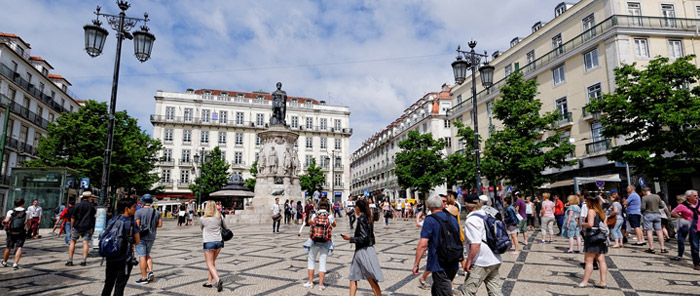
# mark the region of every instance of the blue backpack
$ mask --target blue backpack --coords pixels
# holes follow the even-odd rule
[[[108,258],[112,258],[124,255],[128,246],[129,241],[129,237],[125,237],[124,234],[125,221],[118,216],[110,220],[106,228],[99,237],[99,255]],[[133,227],[130,227],[130,236],[133,236]]]
[[[506,230],[506,227],[504,223],[488,214],[484,216],[478,214],[474,214],[474,215],[483,219],[486,233],[486,241],[484,241],[495,254],[502,254],[508,251],[511,247],[512,243]]]

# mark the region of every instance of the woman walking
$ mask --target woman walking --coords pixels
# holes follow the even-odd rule
[[[375,251],[373,247],[375,240],[373,229],[373,219],[368,203],[365,199],[359,199],[356,203],[355,210],[358,215],[357,220],[358,224],[353,237],[341,233],[343,238],[355,244],[355,252],[351,262],[349,278],[350,282],[350,296],[355,296],[357,289],[357,281],[367,279],[375,296],[381,296],[381,289],[377,283],[384,280],[380,265]]]
[[[219,276],[215,266],[215,262],[221,250],[224,246],[223,240],[221,234],[221,228],[226,227],[214,201],[207,201],[205,206],[204,215],[200,219],[203,241],[203,247],[205,259],[208,270],[208,281],[202,286],[209,288],[213,287],[215,283],[218,292],[221,292],[223,288],[223,283]]]
[[[564,253],[580,253],[581,247],[581,238],[580,233],[581,229],[578,222],[581,215],[581,210],[578,205],[580,201],[576,195],[570,195],[568,198],[568,207],[565,213],[565,218],[562,232],[561,236],[569,239],[569,249]],[[576,240],[577,244],[577,250],[573,251],[574,239]]]
[[[686,195],[677,195],[677,205],[671,213],[672,216],[678,218],[677,221],[676,234],[678,245],[678,255],[670,259],[674,261],[679,261],[682,259],[685,248],[685,241],[689,234],[691,226],[691,222],[694,216],[693,210],[686,206]]]
[[[304,209],[302,205],[301,201],[297,201],[296,208],[296,215],[295,224],[299,225],[298,224],[302,222],[303,217]]]
[[[609,209],[610,209],[610,213],[608,214],[608,218],[616,217],[616,221],[614,226],[611,230],[611,236],[615,243],[611,248],[623,248],[623,236],[621,230],[624,220],[622,214],[623,210],[620,202],[620,198],[616,190],[611,190],[611,200],[612,204]]]
[[[594,286],[603,289],[607,288],[606,280],[607,274],[607,266],[604,255],[608,252],[607,237],[602,240],[596,240],[596,231],[600,231],[598,226],[601,222],[605,223],[606,216],[601,206],[599,197],[593,196],[587,196],[586,201],[588,212],[586,218],[582,223],[582,228],[585,229],[586,235],[584,240],[585,264],[584,279],[576,287],[582,288],[587,286],[593,271],[593,261],[597,259],[600,272],[600,282]]]
[[[392,206],[387,197],[381,205],[382,208],[385,221],[385,229],[389,229],[389,219],[391,219],[393,215],[393,211]]]
[[[332,228],[336,227],[336,223],[333,215],[330,214],[330,206],[327,199],[319,200],[319,211],[310,217],[311,239],[315,239],[314,225],[323,223],[326,227],[317,227],[317,229],[326,228],[328,240],[324,241],[315,240],[308,253],[308,281],[302,286],[309,288],[313,288],[313,281],[315,261],[317,256],[319,257],[319,291],[325,290],[324,282],[326,271],[327,256],[332,245],[332,241],[330,240]]]
[[[530,231],[534,231],[534,223],[535,219],[534,210],[534,204],[533,204],[530,196],[529,196],[527,197],[526,198],[526,208],[527,226],[527,230]]]
[[[184,202],[179,206],[178,213],[178,227],[181,227],[185,222],[187,211],[187,209],[184,203]]]
[[[542,238],[539,243],[552,243],[553,241],[554,233],[553,226],[555,222],[555,214],[554,216],[555,208],[555,203],[550,200],[550,194],[546,192],[542,194],[543,199],[544,199],[541,203],[541,207],[540,214],[541,220],[540,225],[542,234]],[[546,240],[547,233],[549,233],[549,240]]]

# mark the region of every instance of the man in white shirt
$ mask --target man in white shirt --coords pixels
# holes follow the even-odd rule
[[[271,217],[273,221],[273,233],[275,233],[275,230],[278,234],[281,220],[281,207],[279,204],[279,198],[275,198],[275,203],[271,208]]]
[[[30,238],[42,238],[38,233],[39,226],[41,222],[42,216],[42,208],[38,204],[38,200],[36,199],[31,203],[33,204],[26,209],[27,214],[27,218],[30,224],[29,229],[29,233],[26,235]]]
[[[500,255],[493,252],[486,242],[486,231],[483,217],[488,214],[482,208],[482,201],[475,195],[467,195],[465,198],[465,203],[468,213],[465,225],[465,230],[466,242],[469,247],[468,255],[466,259],[463,263],[464,270],[468,273],[462,288],[463,295],[476,295],[481,282],[485,283],[489,295],[503,295],[501,291],[503,282],[499,275],[499,271],[502,261]]]
[[[356,220],[354,209],[355,204],[354,197],[350,196],[346,202],[345,203],[344,208],[346,209],[346,213],[349,220],[350,229],[352,230],[354,224]]]

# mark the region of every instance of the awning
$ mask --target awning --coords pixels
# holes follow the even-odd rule
[[[611,174],[609,175],[605,175],[590,177],[577,177],[578,184],[582,184],[595,183],[596,181],[613,182],[621,182],[619,174]],[[569,180],[565,180],[559,181],[552,183],[547,183],[543,184],[540,188],[545,189],[570,186],[574,186],[574,178]]]

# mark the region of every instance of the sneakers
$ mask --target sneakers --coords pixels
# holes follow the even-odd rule
[[[676,261],[680,261],[682,258],[680,256],[676,256],[674,257],[673,257],[669,260]]]
[[[326,288],[326,286],[322,285],[319,286],[319,291],[324,291]]]
[[[82,261],[80,264],[80,266],[86,266],[86,261]]]
[[[144,285],[142,284],[147,284],[149,282],[148,279],[140,279],[135,282],[137,284]]]
[[[13,267],[14,271],[15,270],[19,269],[19,265],[16,263],[14,263],[12,267]]]
[[[70,260],[66,262],[65,266],[74,266],[73,262],[71,261],[73,260]]]
[[[0,261],[0,265],[2,265],[2,267],[8,267],[8,263],[4,261],[2,261],[1,263]]]
[[[303,284],[303,287],[310,288],[314,287],[313,286],[313,283],[311,282],[307,282]]]
[[[430,290],[431,288],[430,284],[429,284],[426,282],[422,280],[419,281],[420,285],[419,283],[419,288],[423,289],[424,290]]]
[[[153,272],[151,270],[149,273],[148,271],[147,278],[149,282],[150,282],[154,281],[155,277]]]

